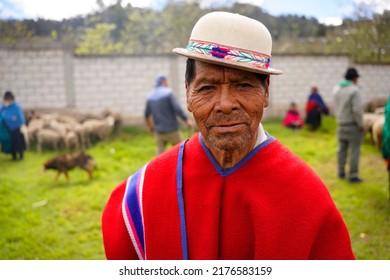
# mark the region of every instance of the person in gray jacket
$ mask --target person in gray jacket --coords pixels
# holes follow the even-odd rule
[[[157,145],[157,154],[160,154],[164,152],[167,145],[170,144],[174,145],[179,143],[181,139],[178,131],[179,125],[177,118],[178,115],[191,129],[193,126],[192,120],[188,118],[187,114],[183,111],[174,95],[172,94],[172,90],[168,85],[168,81],[166,77],[161,75],[157,77],[155,89],[150,94],[147,99],[145,111],[145,119],[150,132],[155,134]]]
[[[339,178],[345,178],[346,176],[345,167],[347,158],[348,150],[350,150],[349,161],[349,167],[348,180],[352,183],[359,183],[363,181],[359,176],[358,171],[360,155],[360,148],[363,138],[363,110],[361,96],[361,92],[358,86],[357,86],[359,75],[355,68],[348,68],[345,75],[345,80],[340,81],[334,90],[334,107],[337,126],[337,132],[338,146],[337,150],[338,168],[338,174]]]

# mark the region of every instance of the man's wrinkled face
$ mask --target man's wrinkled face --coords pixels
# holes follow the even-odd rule
[[[269,78],[268,76],[264,86],[258,76],[254,73],[222,66],[196,61],[195,68],[195,75],[190,84],[186,84],[187,102],[188,111],[192,112],[199,129],[207,144],[211,145],[216,149],[228,151],[244,148],[248,145],[254,145],[257,135],[259,124],[262,118],[264,108],[268,106],[268,96]]]

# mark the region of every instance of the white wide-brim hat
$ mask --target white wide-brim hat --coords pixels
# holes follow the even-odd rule
[[[260,22],[242,15],[225,12],[212,12],[205,15],[199,19],[193,28],[187,47],[183,48],[174,48],[173,52],[195,60],[199,60],[204,62],[226,66],[252,72],[273,75],[282,74],[282,71],[270,67],[272,44],[272,39],[270,33],[266,27]]]

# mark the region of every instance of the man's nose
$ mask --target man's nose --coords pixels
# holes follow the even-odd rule
[[[217,111],[227,114],[239,108],[239,103],[237,99],[237,93],[232,90],[228,84],[223,84],[221,87],[221,91],[220,91],[218,103],[216,107]]]

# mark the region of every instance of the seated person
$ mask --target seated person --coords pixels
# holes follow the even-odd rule
[[[299,129],[303,127],[304,125],[303,119],[301,117],[297,108],[296,104],[293,101],[290,105],[290,107],[283,121],[283,125],[289,128],[295,129]]]

